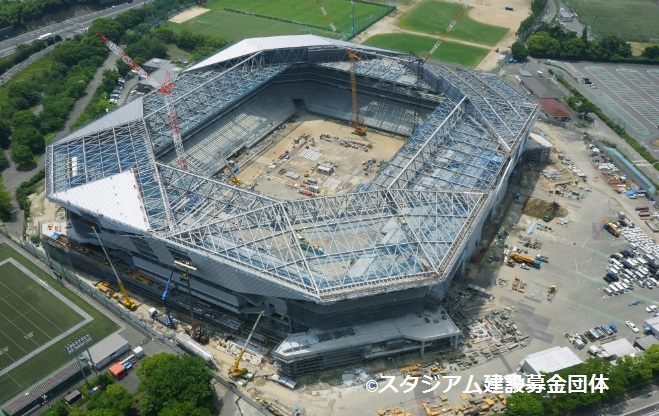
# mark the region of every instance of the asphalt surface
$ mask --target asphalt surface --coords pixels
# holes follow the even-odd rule
[[[84,32],[91,22],[98,18],[105,18],[112,17],[133,8],[139,7],[149,0],[136,0],[132,3],[119,4],[102,10],[92,12],[82,16],[73,17],[63,21],[44,26],[38,29],[18,35],[0,42],[0,57],[4,57],[13,53],[18,45],[34,41],[40,36],[44,34],[51,33],[54,35],[59,35],[64,39],[72,37],[79,33]]]

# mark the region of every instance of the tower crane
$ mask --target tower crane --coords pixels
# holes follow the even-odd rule
[[[357,94],[356,71],[356,62],[360,60],[360,55],[356,52],[346,48],[346,52],[350,62],[351,62],[351,73],[350,71],[351,82],[352,106],[353,112],[354,129],[353,133],[361,136],[365,136],[367,132],[366,126],[360,125],[359,116],[359,107]]]
[[[261,311],[258,316],[255,323],[244,344],[240,351],[236,357],[232,365],[229,369],[229,375],[233,378],[237,378],[245,376],[249,371],[245,368],[241,368],[240,363],[247,347],[261,319],[264,314],[264,311]]]
[[[138,307],[130,297],[111,260],[94,226],[91,226],[92,229],[103,251],[108,262],[109,263],[118,283],[119,288],[122,295],[121,304],[122,302],[123,306],[130,310],[134,310]]]
[[[444,41],[448,35],[453,29],[457,23],[463,16],[470,6],[468,4],[464,4],[463,6],[454,17],[452,20],[442,33],[428,53],[424,57],[423,63],[426,63],[428,60],[436,51]]]
[[[176,114],[171,95],[174,85],[170,73],[168,73],[163,84],[159,83],[155,80],[142,68],[137,64],[117,45],[109,39],[102,33],[98,31],[97,36],[104,45],[112,52],[116,55],[132,70],[145,80],[157,91],[162,94],[166,105],[168,123],[171,130],[177,158],[177,162],[182,170],[187,171],[189,168],[187,156],[183,147],[182,138],[178,121],[178,115]]]
[[[186,281],[187,289],[189,296],[190,308],[191,328],[189,334],[193,340],[203,345],[207,344],[209,341],[209,337],[204,333],[202,327],[197,325],[194,314],[194,302],[191,291],[190,283],[190,279],[189,272],[198,270],[192,265],[188,263],[179,261],[175,261],[174,264],[183,270],[183,279]]]

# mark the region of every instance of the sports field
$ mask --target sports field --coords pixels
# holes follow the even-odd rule
[[[602,37],[610,34],[614,34],[628,41],[648,42],[651,38],[659,40],[659,3],[655,0],[626,0],[622,1],[608,0],[568,0],[568,4],[578,15],[582,23],[593,27],[596,34]]]
[[[63,346],[84,334],[90,334],[93,340],[100,340],[118,328],[116,324],[65,288],[35,265],[5,244],[0,244],[0,404],[5,402],[59,367],[70,359]]]
[[[198,33],[212,33],[233,41],[247,37],[289,34],[298,34],[305,30],[327,36],[339,37],[343,34],[350,34],[352,29],[352,8],[350,0],[323,0],[323,11],[316,1],[283,0],[212,0],[204,5],[210,11],[180,24],[168,23],[171,28],[185,28]],[[390,8],[376,4],[355,2],[355,25],[357,29],[370,25],[390,12]],[[224,8],[251,13],[259,16],[248,15],[229,11]],[[336,30],[332,30],[332,24]],[[312,28],[305,25],[316,27]]]
[[[383,34],[374,36],[368,39],[365,44],[373,46],[413,53],[422,57],[432,48],[436,41],[434,38],[403,33],[401,34]],[[486,49],[448,41],[444,41],[431,58],[431,59],[444,62],[454,63],[470,67],[475,67],[490,52]]]
[[[426,0],[421,3],[410,12],[401,17],[397,22],[400,27],[411,31],[422,32],[434,35],[439,35],[445,30],[453,19],[463,6],[457,3],[449,3],[432,0]],[[471,19],[467,15],[463,15],[449,34],[449,37],[479,44],[493,46],[497,44],[508,32],[508,28],[490,25],[478,22]]]

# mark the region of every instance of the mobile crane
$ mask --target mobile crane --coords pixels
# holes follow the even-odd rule
[[[121,301],[122,305],[131,311],[136,309],[137,307],[136,303],[131,299],[111,260],[94,226],[91,226],[92,229],[96,237],[113,272],[117,280],[120,291],[122,296]]]
[[[227,372],[229,372],[229,376],[235,379],[240,378],[250,378],[245,376],[249,374],[247,368],[240,368],[240,363],[247,347],[261,319],[264,314],[264,311],[261,311],[258,316],[255,323],[244,344],[242,348],[236,357],[234,362]]]
[[[197,325],[194,315],[194,302],[191,291],[189,271],[197,271],[197,268],[190,264],[176,260],[174,264],[183,270],[183,278],[186,282],[188,294],[189,294],[191,326],[189,334],[192,339],[198,343],[204,345],[209,343],[209,337],[203,331],[202,327]]]

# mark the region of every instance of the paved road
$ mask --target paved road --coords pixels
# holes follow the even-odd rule
[[[51,24],[32,31],[24,33],[6,40],[0,42],[0,57],[4,57],[13,53],[17,45],[30,42],[37,39],[41,35],[48,33],[52,33],[55,35],[59,35],[63,38],[69,38],[87,28],[92,21],[98,18],[111,17],[133,8],[139,7],[149,0],[136,0],[132,3],[127,3],[121,4],[81,16],[73,17],[64,21]]]

